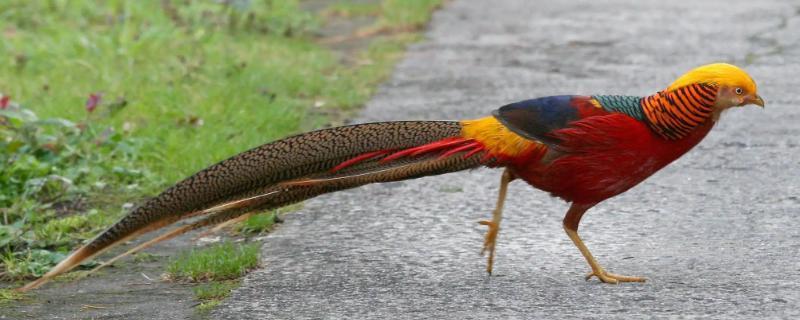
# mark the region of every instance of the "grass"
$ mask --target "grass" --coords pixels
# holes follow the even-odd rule
[[[135,263],[152,262],[160,260],[158,256],[151,253],[145,252],[141,252],[134,254],[133,260],[134,262]]]
[[[195,296],[201,303],[195,309],[200,314],[205,314],[221,303],[239,283],[238,279],[248,271],[257,267],[260,248],[259,243],[253,243],[241,245],[228,242],[223,242],[205,248],[195,249],[185,252],[169,262],[166,275],[168,280],[199,283],[192,289]],[[274,214],[261,214],[270,218],[269,222],[274,220]]]
[[[317,26],[314,17],[298,8],[297,1],[254,1],[243,8],[209,1],[196,1],[184,6],[164,5],[170,1],[109,1],[98,3],[91,1],[57,1],[43,2],[11,1],[0,6],[2,29],[8,30],[0,50],[0,56],[17,57],[14,63],[1,65],[0,73],[14,76],[0,80],[0,87],[10,96],[23,98],[36,112],[46,117],[57,116],[76,121],[91,116],[84,111],[85,100],[92,94],[102,94],[102,100],[111,103],[124,100],[124,105],[108,111],[112,116],[101,119],[102,123],[125,129],[158,148],[144,148],[145,158],[140,164],[151,168],[171,183],[210,164],[248,148],[298,130],[306,118],[305,111],[315,100],[327,95],[328,100],[346,100],[330,85],[342,71],[331,53],[303,37],[286,35],[301,34]]]
[[[256,243],[241,245],[237,245],[230,242],[225,242],[201,249],[193,249],[180,255],[169,263],[167,267],[168,278],[175,281],[187,281],[191,282],[210,281],[215,281],[235,279],[239,277],[249,270],[255,268],[258,264],[258,255],[260,248]]]
[[[338,3],[334,3],[323,11],[324,16],[354,17],[365,16],[376,16],[381,13],[381,3],[359,3],[342,2]]]
[[[10,302],[24,298],[24,294],[8,289],[0,289],[0,306],[1,306],[6,303],[10,303]]]
[[[102,130],[90,122],[76,123],[58,118],[41,119],[32,111],[11,101],[0,112],[0,151],[0,210],[2,217],[0,228],[0,261],[2,265],[2,279],[26,279],[40,276],[59,260],[78,242],[91,237],[116,219],[121,211],[111,209],[109,203],[116,202],[127,192],[142,192],[138,181],[150,177],[146,171],[136,169],[132,162],[136,157],[138,141],[107,128]],[[94,194],[106,195],[101,197],[90,197]],[[82,214],[72,214],[80,210]]]
[[[206,313],[221,303],[221,301],[229,295],[232,290],[239,286],[239,280],[233,280],[231,281],[227,281],[213,282],[199,285],[193,288],[194,293],[196,298],[202,302],[197,308],[198,313]]]
[[[202,301],[205,301],[219,299],[226,297],[230,292],[234,288],[238,287],[238,281],[226,281],[224,282],[214,282],[206,284],[203,284],[193,288],[193,291],[196,297]]]
[[[248,4],[240,7],[207,1],[188,1],[189,5],[179,6],[168,1],[104,1],[39,1],[9,0],[0,5],[0,30],[5,30],[0,48],[0,56],[12,57],[10,63],[0,64],[0,87],[5,94],[15,97],[44,117],[59,116],[75,122],[93,115],[85,113],[83,107],[90,94],[102,94],[101,100],[115,107],[102,111],[111,114],[99,121],[144,139],[153,147],[142,148],[143,164],[171,183],[214,162],[287,134],[319,126],[326,121],[307,112],[315,105],[347,110],[361,105],[388,71],[409,37],[392,37],[375,44],[360,60],[368,62],[356,68],[341,65],[335,54],[310,40],[309,33],[320,26],[320,18],[305,12],[293,0],[238,2]],[[417,28],[428,19],[430,9],[440,1],[391,0],[381,3],[380,25]]]
[[[429,20],[433,11],[442,5],[442,1],[418,0],[386,0],[381,3],[381,11],[383,14],[380,19],[379,24],[385,27],[397,30],[421,30]]]
[[[389,72],[407,44],[420,38],[417,32],[442,0],[408,0],[336,1],[316,13],[303,9],[303,3],[293,0],[214,1],[176,1],[0,0],[0,118],[0,279],[21,282],[41,275],[78,244],[94,236],[127,212],[137,202],[200,169],[249,148],[291,134],[341,122],[366,101]],[[252,245],[222,244],[231,255],[216,247],[182,255],[180,266],[170,264],[170,272],[180,279],[204,279],[235,278],[256,264],[258,250]],[[314,36],[330,20],[371,16],[375,23],[336,41],[347,41],[350,37],[370,37],[368,44],[346,55]],[[255,215],[236,228],[243,234],[261,233],[272,228],[276,213]],[[148,261],[153,258],[140,254],[133,261]]]
[[[170,261],[167,267],[167,278],[173,281],[193,282],[200,283],[192,289],[195,296],[200,302],[196,309],[198,313],[202,314],[206,313],[215,307],[237,287],[239,283],[238,279],[248,271],[257,267],[260,247],[257,243],[240,245],[227,242],[223,242],[209,247],[187,251]]]
[[[257,214],[250,217],[238,225],[238,232],[245,234],[259,234],[271,230],[275,223],[279,221],[277,210],[272,212]]]

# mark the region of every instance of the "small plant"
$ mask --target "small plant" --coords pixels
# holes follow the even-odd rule
[[[238,228],[240,233],[249,234],[258,234],[269,231],[278,220],[277,212],[273,211],[273,212],[257,214],[250,217],[241,223]]]
[[[5,269],[5,277],[12,279],[23,279],[43,276],[51,267],[64,258],[64,254],[47,250],[37,249],[28,249],[28,250],[16,252],[7,252],[0,257]]]
[[[89,122],[77,123],[57,118],[41,119],[33,112],[3,96],[0,111],[0,215],[0,273],[4,279],[14,280],[38,277],[60,260],[74,246],[104,228],[116,218],[116,213],[95,208],[107,206],[106,201],[118,202],[113,195],[134,194],[141,191],[139,180],[150,176],[147,172],[134,168],[133,162],[137,159],[138,142],[110,129],[103,129]],[[98,108],[99,99],[91,108]]]
[[[222,300],[229,296],[230,292],[239,285],[239,280],[231,280],[229,281],[212,282],[205,284],[201,284],[193,288],[195,296],[201,303],[196,310],[200,313],[205,313],[211,310],[221,303]]]
[[[252,216],[238,224],[233,230],[239,233],[246,235],[255,235],[268,232],[272,230],[276,224],[283,222],[280,217],[284,213],[298,210],[301,206],[299,203],[282,208],[271,211],[258,214]]]
[[[200,300],[205,302],[213,300],[220,300],[228,296],[231,291],[240,285],[238,280],[233,281],[228,281],[214,282],[203,284],[197,286],[192,289],[194,293],[196,298]]]
[[[384,15],[381,21],[384,27],[396,30],[411,31],[421,29],[430,18],[431,13],[442,4],[443,0],[386,0],[382,2],[382,11]]]
[[[358,3],[342,2],[333,4],[322,12],[324,16],[354,17],[363,16],[374,16],[380,14],[381,10],[380,4],[376,3]]]
[[[174,260],[170,262],[167,268],[167,274],[169,279],[177,281],[189,281],[193,282],[226,280],[238,278],[258,265],[258,259],[260,247],[256,243],[240,245],[229,242],[223,242],[206,248],[198,249],[193,249],[180,255]]]
[[[24,295],[14,290],[10,289],[0,289],[0,306],[1,306],[6,303],[13,301],[23,299]]]
[[[150,253],[144,252],[140,252],[135,254],[133,259],[134,263],[152,262],[157,261],[159,260],[159,256]]]
[[[196,307],[196,311],[201,314],[204,314],[212,310],[221,303],[223,299],[227,298],[233,290],[239,286],[240,281],[238,280],[213,281],[208,283],[200,284],[192,288],[196,299],[200,300],[200,304]]]

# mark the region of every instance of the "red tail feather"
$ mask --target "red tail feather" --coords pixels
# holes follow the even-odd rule
[[[452,156],[465,151],[464,159],[468,158],[480,152],[485,150],[482,144],[472,139],[457,137],[453,137],[406,149],[398,150],[384,150],[365,153],[345,161],[334,167],[330,172],[336,172],[349,167],[386,155],[388,155],[378,161],[383,164],[406,157],[417,157],[428,154],[440,152],[440,159]]]
[[[482,147],[479,142],[475,142],[474,141],[467,144],[450,150],[443,153],[440,157],[440,159],[442,159],[453,155],[460,152],[469,151],[467,150],[472,151],[473,148],[482,149]]]
[[[355,165],[364,161],[366,161],[376,157],[390,153],[392,151],[386,150],[380,150],[382,151],[368,152],[343,162],[330,170],[331,173],[333,173],[350,166]]]

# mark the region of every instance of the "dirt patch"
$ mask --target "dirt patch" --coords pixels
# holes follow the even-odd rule
[[[343,64],[352,65],[357,63],[357,59],[358,53],[368,48],[371,43],[377,39],[379,35],[370,33],[370,28],[377,22],[377,15],[343,16],[330,12],[330,5],[336,1],[324,0],[309,0],[302,3],[303,8],[320,16],[322,20],[322,25],[316,35],[318,43],[333,51],[338,54]],[[381,0],[363,0],[351,2],[363,5],[379,5]]]

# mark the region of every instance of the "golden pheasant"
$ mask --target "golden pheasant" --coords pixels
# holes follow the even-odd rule
[[[255,212],[284,206],[322,194],[372,183],[394,181],[441,174],[483,166],[504,168],[497,203],[491,220],[481,222],[489,227],[483,247],[488,253],[487,271],[491,273],[497,236],[508,183],[518,178],[571,204],[563,221],[564,229],[591,267],[590,277],[595,276],[605,283],[641,281],[645,278],[618,275],[605,271],[586,247],[577,232],[581,218],[588,209],[605,200],[628,190],[688,151],[702,140],[726,109],[752,104],[764,107],[764,102],[757,92],[756,84],[746,72],[730,64],[716,63],[699,67],[681,76],[664,90],[645,97],[608,95],[543,97],[509,104],[480,119],[459,121],[405,121],[359,124],[304,133],[262,145],[215,164],[189,177],[143,203],[94,239],[77,249],[41,278],[20,289],[31,289],[122,242],[191,217],[200,217],[195,221],[174,229],[136,247],[112,260],[191,230],[236,221]]]

